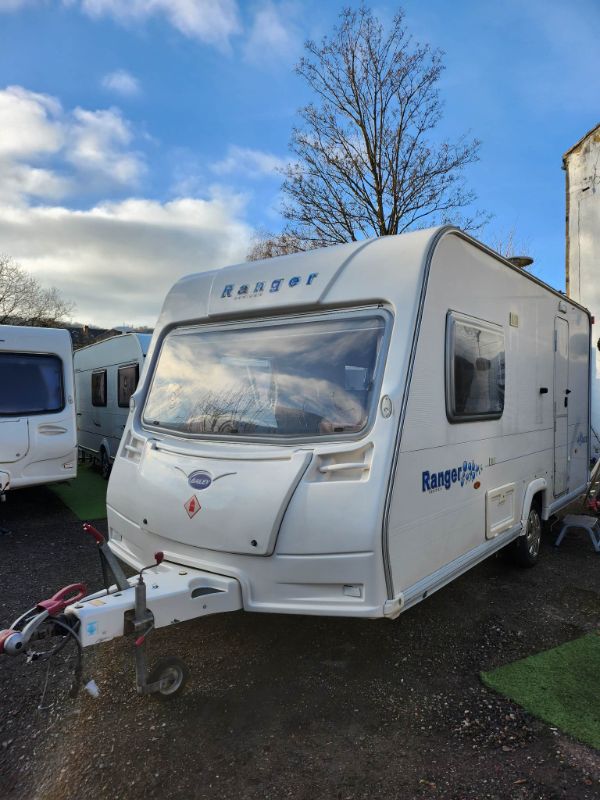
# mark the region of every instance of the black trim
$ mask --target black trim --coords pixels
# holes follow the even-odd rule
[[[92,371],[91,378],[91,403],[93,407],[107,407],[107,397],[108,391],[107,382],[107,371],[108,370],[104,369]],[[97,376],[103,376],[103,402],[95,402],[94,395],[94,378]]]
[[[445,341],[445,401],[447,419],[451,424],[455,424],[502,419],[504,408],[504,397],[502,404],[502,409],[498,412],[484,412],[472,414],[457,412],[455,408],[455,376],[454,372],[455,364],[454,352],[455,334],[455,323],[464,323],[480,330],[487,330],[502,336],[503,346],[505,375],[506,377],[506,335],[502,325],[449,309],[446,316]]]
[[[9,355],[16,356],[20,358],[39,358],[52,359],[56,361],[60,364],[60,394],[62,404],[58,407],[51,409],[47,409],[36,411],[27,411],[21,410],[13,412],[0,412],[0,418],[40,416],[44,415],[61,413],[66,409],[65,386],[64,362],[58,354],[54,353],[40,353],[13,351],[1,351],[0,356]]]
[[[119,366],[117,372],[117,405],[121,408],[129,408],[130,404],[130,398],[135,391],[139,382],[139,362],[135,363]],[[135,372],[134,385],[127,402],[123,403],[121,401],[121,375],[124,370],[129,370],[134,368]]]

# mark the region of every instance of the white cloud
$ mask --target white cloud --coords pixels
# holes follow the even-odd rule
[[[28,5],[32,5],[38,2],[38,0],[0,0],[0,12],[7,11],[14,11],[24,7]]]
[[[141,22],[153,17],[163,17],[175,28],[186,36],[223,49],[228,48],[231,37],[242,32],[236,0],[79,0],[82,10],[90,16],[96,18],[106,16],[111,17],[120,23],[128,25]]]
[[[69,147],[65,157],[82,172],[87,172],[98,179],[101,184],[108,182],[132,186],[136,186],[145,170],[145,165],[140,155],[128,149],[133,139],[133,135],[130,124],[125,120],[117,109],[90,111],[78,108],[72,113]]]
[[[154,324],[168,287],[183,274],[215,268],[244,260],[253,232],[245,220],[245,198],[216,186],[205,189],[203,198],[184,196],[170,202],[136,198],[115,202],[103,202],[86,209],[66,207],[62,198],[69,194],[81,198],[93,191],[131,188],[138,183],[146,168],[143,158],[133,148],[136,139],[131,125],[116,108],[97,110],[78,108],[65,111],[56,98],[27,91],[21,87],[9,87],[0,93],[0,248],[37,276],[43,285],[55,286],[77,305],[77,319],[108,326],[124,323]]]
[[[296,15],[297,9],[296,5],[291,3],[282,3],[277,5],[270,0],[266,0],[256,11],[248,37],[244,47],[244,55],[247,60],[254,63],[272,62],[274,59],[290,61],[295,60],[300,44],[300,37],[293,19]]]
[[[244,203],[240,196],[215,196],[205,200],[186,198],[166,203],[140,199],[131,199],[118,203],[99,205],[83,212],[62,207],[0,208],[0,240],[3,252],[9,253],[44,284],[57,286],[64,296],[77,302],[75,317],[81,321],[110,326],[124,323],[154,324],[168,289],[182,275],[243,261],[253,233],[243,219]]]
[[[126,70],[122,69],[118,69],[105,75],[102,79],[102,86],[107,89],[123,96],[130,97],[139,94],[140,90],[140,85],[138,79]]]
[[[268,175],[276,175],[286,164],[285,160],[273,154],[258,150],[231,145],[228,150],[226,157],[212,166],[212,171],[218,175],[243,175],[249,177],[258,177]]]
[[[49,96],[31,92],[18,86],[9,86],[0,93],[0,158],[21,158],[53,153],[59,150],[64,142],[64,130],[60,121],[62,111],[59,101]]]
[[[87,191],[110,188],[136,187],[146,166],[141,155],[132,148],[134,133],[131,126],[118,109],[92,110],[77,108],[72,111],[65,111],[57,99],[49,95],[32,92],[18,86],[10,86],[0,92],[0,202],[23,203],[29,198],[56,200],[79,188]]]

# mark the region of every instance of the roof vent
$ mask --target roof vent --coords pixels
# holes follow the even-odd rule
[[[519,268],[524,269],[530,266],[534,263],[534,259],[528,256],[512,256],[506,258],[510,263]]]

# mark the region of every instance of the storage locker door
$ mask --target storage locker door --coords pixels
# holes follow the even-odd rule
[[[568,416],[569,390],[568,386],[569,360],[569,325],[567,320],[557,317],[555,321],[554,342],[554,496],[563,495],[568,489],[569,479],[568,448]]]

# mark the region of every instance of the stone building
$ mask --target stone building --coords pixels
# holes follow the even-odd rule
[[[588,308],[596,319],[592,332],[592,451],[600,456],[600,352],[596,346],[600,335],[600,124],[599,123],[563,155],[563,168],[566,174],[566,291],[568,295]]]

